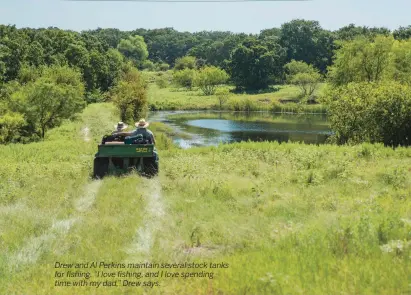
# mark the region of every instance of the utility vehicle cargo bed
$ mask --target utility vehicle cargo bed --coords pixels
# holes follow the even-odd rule
[[[154,153],[154,145],[150,144],[115,144],[111,145],[106,143],[106,144],[98,146],[98,152],[95,157],[153,157]]]

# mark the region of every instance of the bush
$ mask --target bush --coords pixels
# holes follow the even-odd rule
[[[329,116],[332,128],[335,132],[336,141],[340,144],[366,142],[381,142],[388,146],[410,145],[411,141],[411,87],[393,81],[381,83],[350,83],[345,87],[341,87],[334,89],[329,89],[325,95],[327,103],[329,106]]]
[[[312,96],[317,88],[321,80],[321,76],[318,70],[313,67],[313,66],[301,61],[292,60],[292,61],[284,66],[287,73],[286,78],[287,82],[300,88],[300,100],[315,100]]]
[[[12,84],[7,87],[2,95],[5,99],[5,108],[9,114],[7,120],[3,122],[3,127],[12,123],[16,124],[17,132],[22,135],[18,140],[26,142],[36,138],[44,138],[46,131],[51,128],[59,126],[63,120],[73,118],[75,114],[82,110],[85,106],[84,95],[84,85],[81,80],[81,76],[80,72],[66,66],[56,66],[42,67],[39,71],[40,76],[35,79],[28,79],[24,85]],[[24,126],[18,115],[19,114],[23,115],[25,121]],[[7,139],[11,139],[8,135],[3,137]],[[13,141],[17,140],[14,137]]]
[[[120,116],[122,121],[127,122],[134,122],[145,115],[147,110],[147,82],[136,68],[130,68],[124,73],[121,81],[112,89],[111,94],[111,98],[114,103],[120,111]]]
[[[155,66],[153,62],[149,60],[144,60],[146,61],[142,62],[142,69],[150,71],[154,71],[155,70]]]
[[[227,73],[223,70],[213,66],[207,66],[199,70],[195,78],[195,85],[201,89],[205,95],[214,95],[217,86],[225,83],[229,78]]]
[[[247,112],[254,111],[258,110],[258,106],[256,104],[252,99],[248,98],[242,98],[234,97],[229,100],[229,109],[233,110],[234,111],[243,111]]]
[[[41,69],[33,66],[23,65],[20,70],[18,76],[18,82],[21,84],[26,84],[30,82],[34,82],[41,74]]]
[[[267,88],[273,75],[281,75],[283,62],[285,51],[279,46],[267,46],[267,44],[251,37],[244,41],[240,44],[232,51],[230,60],[226,63],[227,69],[230,75],[232,81],[238,90],[244,89],[251,90],[258,90]]]
[[[178,71],[186,69],[196,69],[197,65],[197,62],[195,57],[193,56],[183,56],[185,57],[177,58],[175,62],[174,70]]]
[[[23,127],[26,123],[23,115],[19,113],[7,112],[8,113],[4,114],[0,117],[0,143],[3,144],[17,141],[20,136],[19,129]]]
[[[103,102],[105,101],[105,97],[103,93],[98,89],[95,89],[91,91],[86,93],[86,100],[87,104],[94,103],[98,103]]]
[[[339,48],[335,53],[333,65],[329,68],[327,76],[330,83],[334,86],[342,86],[352,82],[376,82],[386,80],[395,80],[402,83],[411,83],[410,75],[411,71],[411,57],[410,53],[411,45],[411,41],[400,41],[396,40],[391,36],[378,36],[372,42],[367,38],[361,36],[349,41],[338,41]]]
[[[155,81],[156,85],[161,89],[168,87],[169,83],[169,79],[167,75],[162,75],[158,77],[157,77]]]
[[[165,63],[161,63],[156,65],[156,70],[159,71],[165,71],[169,70],[170,67],[169,64]]]
[[[223,107],[228,100],[230,96],[230,93],[228,89],[222,89],[219,91],[217,91],[217,97],[219,104],[219,109],[222,110],[223,108]]]
[[[196,77],[196,71],[192,69],[183,69],[185,70],[175,71],[173,74],[173,80],[176,85],[180,87],[184,87],[190,90],[191,90],[194,85],[195,75]]]
[[[145,42],[143,37],[138,35],[134,35],[136,36],[130,36],[126,39],[121,39],[117,47],[118,50],[126,57],[133,61],[138,65],[139,65],[148,58],[149,53],[148,55],[147,45]]]

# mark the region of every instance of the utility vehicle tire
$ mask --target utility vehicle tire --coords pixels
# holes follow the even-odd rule
[[[108,158],[95,158],[94,161],[93,178],[103,178],[108,172],[109,162]]]
[[[144,174],[148,175],[149,176],[153,176],[158,175],[159,171],[159,166],[158,162],[155,161],[155,158],[145,158],[144,161]]]

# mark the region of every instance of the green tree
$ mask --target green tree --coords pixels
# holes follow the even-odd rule
[[[3,60],[4,56],[8,53],[2,52],[1,44],[0,46],[0,86],[1,84],[1,83],[6,81],[7,78],[5,74],[6,74],[7,70],[7,66],[5,62]]]
[[[0,116],[0,144],[5,144],[10,142],[14,142],[18,141],[20,136],[19,129],[21,129],[26,123],[25,119],[23,114],[12,112],[6,112]]]
[[[262,39],[271,38],[275,37],[276,38],[280,38],[281,34],[281,29],[279,28],[273,28],[269,29],[265,29],[260,31],[259,38]]]
[[[392,79],[401,83],[407,84],[411,85],[411,40],[406,41],[395,41],[392,49],[393,53],[392,60],[392,68],[393,70],[392,75]]]
[[[21,67],[17,80],[20,84],[26,84],[32,82],[33,82],[38,79],[41,74],[41,72],[42,68],[40,67],[30,66],[26,64]]]
[[[155,66],[153,62],[149,60],[145,60],[142,64],[142,69],[149,71],[153,71],[155,70]]]
[[[134,122],[144,116],[147,110],[147,84],[139,71],[128,64],[125,68],[120,81],[113,88],[110,95],[113,102],[116,105],[120,112],[121,120],[129,123]]]
[[[325,72],[327,66],[331,65],[331,61],[333,53],[335,36],[331,33],[322,29],[318,21],[305,20],[301,19],[296,19],[286,23],[281,26],[281,32],[279,40],[280,45],[287,50],[287,61],[296,60],[305,62],[314,66],[323,72]]]
[[[186,69],[173,72],[173,81],[177,86],[186,88],[190,91],[194,85],[195,78],[196,74],[196,70],[186,68]]]
[[[271,75],[279,75],[282,71],[284,57],[284,53],[281,47],[277,46],[276,49],[270,50],[260,42],[252,38],[244,41],[244,42],[232,52],[231,59],[227,64],[230,76],[237,88],[254,89],[260,89],[268,87]]]
[[[3,81],[11,81],[17,77],[21,67],[23,59],[23,50],[17,40],[4,40],[4,44],[0,44],[0,55],[2,64],[3,72]]]
[[[227,73],[223,70],[213,66],[206,66],[198,71],[197,75],[196,73],[194,84],[202,90],[205,95],[212,95],[215,93],[216,89],[219,85],[223,84],[227,81],[229,77]]]
[[[44,68],[40,77],[36,81],[28,83],[12,94],[9,103],[10,111],[23,114],[31,130],[38,133],[41,138],[44,138],[45,132],[49,129],[60,125],[64,119],[72,118],[75,114],[83,109],[85,105],[83,97],[84,93],[84,87],[81,81],[81,75],[78,71],[65,67],[54,66],[52,67]]]
[[[87,91],[91,91],[94,89],[99,89],[102,91],[108,91],[110,85],[108,80],[109,72],[109,67],[106,56],[95,49],[91,50],[89,55],[90,57],[89,68],[88,70],[92,78],[88,81],[87,86]]]
[[[119,29],[109,28],[105,29],[101,28],[97,28],[99,29],[86,31],[83,33],[87,33],[95,36],[100,40],[101,40],[105,43],[111,48],[117,48],[118,44],[119,44],[121,39],[123,39],[127,38],[127,32],[121,31]]]
[[[247,35],[243,34],[231,34],[221,39],[206,39],[198,44],[194,47],[189,50],[188,55],[197,57],[197,66],[201,68],[201,65],[212,65],[223,68],[226,65],[226,61],[230,60],[230,56],[232,51],[240,44],[246,39]],[[227,70],[226,68],[223,69]]]
[[[84,73],[84,69],[86,69],[89,65],[89,53],[85,47],[80,44],[70,44],[68,48],[66,49],[64,53],[69,65],[73,67],[77,67],[81,69]]]
[[[157,74],[155,80],[156,85],[160,88],[165,88],[169,86],[172,79],[170,72],[160,72],[158,73]]]
[[[165,71],[169,70],[170,66],[166,63],[160,63],[156,65],[156,70],[159,71]]]
[[[55,65],[47,67],[42,67],[41,72],[41,78],[46,81],[56,84],[60,86],[67,86],[72,87],[74,92],[80,96],[84,95],[84,85],[80,71],[76,69],[71,68],[68,66],[62,66]]]
[[[368,82],[379,81],[390,75],[391,68],[390,64],[392,52],[392,47],[394,43],[393,37],[389,37],[377,36],[373,42],[364,37],[359,37],[351,41],[346,41],[340,42],[341,48],[336,51],[334,64],[329,69],[328,77],[331,83],[337,86],[347,84],[351,82],[359,82],[366,81]]]
[[[348,41],[353,40],[359,37],[363,37],[368,39],[369,40],[373,40],[376,36],[380,35],[389,36],[391,33],[389,29],[381,27],[382,28],[374,27],[375,28],[371,28],[364,26],[357,26],[354,24],[350,24],[347,26],[345,26],[336,31],[336,33],[338,40],[344,41]]]
[[[298,86],[300,89],[300,95],[301,99],[308,99],[309,101],[313,101],[312,95],[317,88],[321,80],[321,76],[317,69],[312,66],[300,61],[293,60],[284,66],[287,73],[286,75],[288,83]]]
[[[372,82],[349,83],[345,86],[329,89],[325,95],[331,127],[335,133],[335,138],[338,144],[368,142],[382,142],[386,145],[394,146],[411,144],[411,88],[407,85],[402,85],[397,82],[391,81],[385,81],[380,83]]]
[[[35,41],[31,43],[28,49],[28,51],[26,61],[29,65],[38,66],[42,65],[45,63],[44,56],[44,50],[40,43],[37,41]]]
[[[156,63],[164,61],[172,66],[174,65],[175,60],[179,57],[185,56],[190,48],[194,46],[198,42],[195,37],[192,33],[184,32],[179,32],[172,28],[164,28],[160,29],[155,29],[151,30],[139,29],[132,31],[131,33],[143,36],[146,41],[148,47],[149,55],[149,59]]]
[[[136,35],[134,36],[130,36],[126,39],[122,39],[119,44],[117,48],[123,55],[133,61],[139,66],[143,63],[142,62],[146,60],[149,54],[148,52],[147,45],[144,40],[145,39],[141,36]]]
[[[398,40],[407,40],[411,38],[411,24],[410,26],[404,27],[399,27],[399,29],[395,30],[393,33],[394,38]]]
[[[108,86],[109,88],[113,86],[119,78],[122,72],[122,68],[124,63],[124,58],[122,54],[116,49],[111,48],[107,51],[106,56],[107,63],[108,67],[108,74],[107,78],[108,80]]]
[[[301,61],[292,60],[292,61],[283,66],[286,71],[286,78],[289,79],[293,76],[300,73],[309,73],[315,71],[315,70],[313,67],[313,66]]]
[[[183,56],[185,57],[178,58],[176,59],[174,69],[175,70],[177,71],[187,69],[196,69],[197,65],[196,62],[196,58],[193,56]]]

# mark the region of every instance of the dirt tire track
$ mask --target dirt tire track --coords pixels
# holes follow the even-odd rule
[[[61,220],[54,222],[52,226],[43,234],[37,237],[35,236],[28,239],[23,247],[18,251],[9,257],[9,262],[8,264],[11,270],[12,271],[16,271],[21,267],[28,264],[33,264],[37,262],[42,253],[52,246],[53,242],[58,239],[62,238],[68,233],[70,229],[79,219],[78,217],[74,217],[67,219]]]
[[[144,215],[142,226],[138,228],[132,243],[126,250],[129,255],[134,257],[136,256],[147,259],[150,257],[151,250],[154,243],[155,235],[157,228],[161,222],[162,218],[165,214],[164,206],[162,198],[160,181],[156,178],[157,179],[144,180],[143,184],[145,188],[147,201],[147,206]]]
[[[23,247],[8,257],[9,262],[8,264],[11,271],[15,271],[21,267],[28,264],[33,264],[37,262],[42,253],[46,251],[52,247],[54,241],[64,238],[74,224],[81,220],[81,216],[72,216],[71,218],[54,221],[52,226],[41,235],[28,238]],[[83,196],[74,202],[74,206],[77,212],[81,214],[91,208],[94,203],[99,190],[102,184],[102,180],[95,180],[84,185],[84,191]],[[82,133],[86,142],[90,141],[90,134],[89,129],[87,126],[82,129]]]
[[[82,133],[84,141],[89,142],[90,140],[90,130],[88,126],[86,126],[82,129]]]
[[[93,180],[93,181],[85,185],[85,194],[80,198],[75,201],[75,207],[78,212],[84,212],[91,208],[91,207],[94,203],[99,190],[102,184],[102,180]]]

